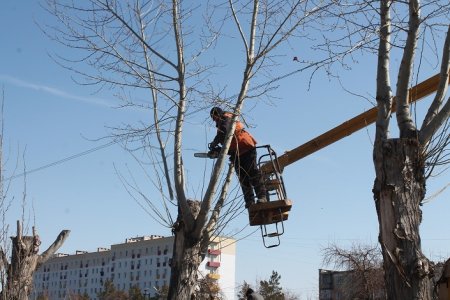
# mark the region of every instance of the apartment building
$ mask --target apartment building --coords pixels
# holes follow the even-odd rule
[[[365,286],[360,275],[353,270],[343,271],[336,271],[319,269],[319,300],[334,300],[357,299],[366,299],[368,296],[370,299],[385,300],[386,298],[384,287],[383,273],[381,269],[370,270],[372,271],[366,275],[370,275],[368,279],[369,283],[369,287]]]
[[[133,286],[137,285],[141,290],[150,296],[155,295],[157,289],[169,285],[170,275],[170,263],[172,255],[174,236],[168,237],[153,235],[126,239],[124,243],[111,245],[111,248],[98,248],[96,252],[77,251],[71,255],[58,253],[38,269],[34,276],[34,288],[30,299],[36,299],[40,295],[47,295],[51,300],[68,299],[72,294],[87,295],[93,300],[98,299],[97,294],[101,291],[106,280],[110,278],[117,289],[127,291]],[[207,276],[217,281],[227,299],[234,299],[235,271],[235,240],[223,237],[217,237],[211,243],[205,258],[199,269],[199,276]]]

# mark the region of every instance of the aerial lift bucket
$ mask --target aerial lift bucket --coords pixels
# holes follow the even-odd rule
[[[268,201],[267,203],[259,203],[248,207],[250,226],[260,226],[261,233],[264,245],[267,248],[271,248],[280,245],[280,237],[284,232],[284,221],[288,219],[289,212],[292,206],[292,202],[287,199],[282,173],[278,163],[278,159],[274,150],[268,145],[256,147],[259,149],[264,149],[265,153],[261,155],[258,161],[258,166],[261,171],[263,165],[271,164],[270,171],[262,173],[267,193],[266,197]]]

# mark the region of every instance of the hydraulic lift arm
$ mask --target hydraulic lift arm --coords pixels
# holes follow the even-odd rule
[[[288,219],[289,212],[292,206],[292,201],[287,198],[282,172],[285,167],[329,145],[375,122],[379,108],[375,107],[351,119],[294,149],[286,152],[282,155],[278,157],[269,145],[261,146],[257,148],[266,148],[268,154],[262,155],[259,159],[258,166],[262,172],[268,196],[269,202],[250,206],[249,209],[249,222],[251,226],[260,226],[264,245],[266,248],[277,247],[280,243],[279,236],[284,233],[284,228],[283,221]],[[438,74],[416,85],[409,90],[410,103],[417,101],[433,93],[437,90],[441,76]],[[270,244],[265,241],[271,238],[275,238],[275,243]],[[274,224],[274,230],[268,231],[266,226]],[[392,112],[396,111],[395,99],[394,97]],[[271,194],[276,198],[274,201],[270,199]]]
[[[323,148],[369,125],[375,122],[376,120],[378,109],[375,107],[351,119],[332,129],[292,150],[286,152],[282,155],[278,157],[278,162],[282,171],[287,166]],[[436,91],[439,84],[440,75],[437,74],[416,85],[409,90],[410,99],[410,103],[420,100]],[[272,171],[272,165],[266,163],[262,168],[263,173],[267,173]],[[394,97],[392,112],[396,110]]]

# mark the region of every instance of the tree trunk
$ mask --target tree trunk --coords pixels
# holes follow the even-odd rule
[[[432,272],[428,259],[422,254],[419,232],[419,227],[422,217],[420,206],[425,194],[424,164],[420,144],[414,139],[391,139],[381,143],[375,147],[374,158],[376,177],[373,193],[378,216],[380,229],[379,238],[383,253],[387,299],[416,299],[424,300],[431,299],[432,288],[430,279]]]
[[[11,300],[27,300],[33,288],[33,278],[34,272],[54,254],[62,245],[69,234],[70,230],[64,230],[60,233],[55,241],[45,252],[40,255],[38,254],[40,244],[41,244],[39,236],[37,235],[34,226],[33,228],[33,236],[23,236],[21,223],[17,221],[17,237],[11,237],[12,241],[11,263],[7,263],[6,258],[5,259],[4,266],[6,270],[7,278],[6,289],[1,292],[1,298]],[[4,255],[3,250],[0,249],[3,257]]]
[[[168,296],[168,300],[187,299],[195,299],[195,291],[198,280],[198,269],[203,259],[201,248],[201,240],[193,237],[193,232],[187,229],[180,217],[173,229],[175,236],[173,248],[173,254],[171,264],[171,269],[170,286]],[[187,201],[194,216],[197,216],[200,207],[200,203],[196,201]]]
[[[26,300],[31,292],[33,281],[33,274],[37,266],[39,257],[38,253],[39,249],[40,241],[39,237],[33,231],[33,236],[22,236],[22,231],[20,222],[18,220],[17,225],[17,237],[11,237],[12,241],[12,250],[11,261],[7,273],[8,277],[7,284],[7,291],[8,299],[21,300]]]

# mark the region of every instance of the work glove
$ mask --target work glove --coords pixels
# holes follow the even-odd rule
[[[217,143],[213,141],[214,142],[209,143],[208,146],[209,150],[213,151],[214,150],[218,148],[218,147],[220,148]]]
[[[217,158],[219,156],[221,149],[221,147],[214,143],[210,143],[208,146],[208,148],[211,150],[208,153],[208,157],[213,158]]]

